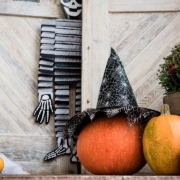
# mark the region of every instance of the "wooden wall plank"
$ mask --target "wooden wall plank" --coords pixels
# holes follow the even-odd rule
[[[15,122],[17,121],[14,121],[13,117],[11,117],[7,110],[4,109],[3,106],[0,105],[0,115],[1,113],[0,119],[1,123],[9,130],[11,134],[21,135],[25,135],[26,134],[25,131],[23,131],[21,127]]]
[[[161,14],[159,13],[148,13],[143,20],[142,20],[138,23],[137,28],[136,26],[126,38],[121,41],[117,42],[117,46],[116,44],[115,48],[117,51],[118,52],[124,53],[124,52],[129,50],[129,49],[142,35],[143,34],[151,27],[153,23],[157,21],[161,16]]]
[[[22,165],[24,170],[26,170],[32,174],[73,174],[77,173],[77,164],[70,164],[70,156],[64,156],[57,158],[52,161],[48,162],[43,161],[44,156],[49,152],[57,148],[57,143],[54,130],[54,118],[51,114],[51,119],[48,125],[44,123],[40,125],[35,122],[35,116],[33,116],[33,111],[38,104],[37,93],[37,78],[39,62],[40,45],[41,23],[43,19],[56,18],[65,18],[65,15],[59,5],[61,1],[53,0],[45,0],[39,4],[37,3],[32,4],[27,2],[14,2],[14,0],[2,0],[0,3],[0,14],[2,9],[7,8],[6,10],[8,11],[12,10],[8,15],[0,15],[0,74],[0,91],[1,95],[0,100],[0,135],[1,133],[0,151],[6,154],[8,158]],[[52,7],[57,10],[45,16],[38,15],[45,11],[49,13],[47,9],[52,9]],[[14,13],[13,10],[16,10],[20,11],[14,16],[9,16]],[[58,11],[59,15],[55,17],[54,14]],[[26,11],[26,15],[22,10]],[[42,10],[42,12],[37,12]]]
[[[21,33],[21,38],[23,35],[24,39],[26,39],[25,43],[28,43],[32,50],[33,48],[34,50],[34,54],[35,52],[38,56],[39,54],[39,48],[37,47],[40,47],[40,37],[36,35],[37,34],[33,32],[31,28],[26,21],[25,18],[19,17],[11,17],[13,16],[9,17],[11,22],[12,22],[15,28]],[[39,22],[39,27],[40,29],[41,25]],[[24,29],[25,27],[26,29],[26,30]]]
[[[36,18],[28,17],[23,18],[25,19],[28,24],[34,32],[35,34],[36,32],[36,34],[39,38],[40,40],[41,34],[41,22],[38,22],[40,21]]]
[[[57,163],[55,164],[56,163],[52,163],[52,161],[49,163],[38,162],[34,163],[30,161],[28,162],[17,162],[18,164],[22,166],[24,171],[26,171],[31,174],[34,175],[40,175],[40,174],[45,175],[54,174],[52,175],[57,175],[61,174],[60,169],[60,168]],[[66,172],[67,174],[67,171]]]
[[[37,135],[39,135],[39,131],[38,133],[33,126],[33,124],[32,124],[28,121],[26,121],[26,116],[23,115],[14,103],[12,103],[10,98],[0,89],[0,95],[1,93],[0,100],[0,104],[7,112],[19,126],[26,134]]]
[[[111,19],[109,23],[109,29],[110,39],[114,41],[111,41],[111,45],[112,47],[116,47],[122,40],[126,38],[129,33],[130,35],[130,32],[134,31],[135,27],[137,27],[139,23],[149,16],[149,14],[147,13],[134,13],[121,14],[121,16],[117,13],[111,13],[110,15]],[[120,20],[122,19],[126,20],[123,22]],[[115,21],[114,19],[115,16]]]
[[[82,77],[82,84],[81,88],[82,94],[81,100],[82,105],[81,109],[84,110],[87,108],[91,107],[91,101],[90,103],[91,97],[91,89],[86,87],[90,87],[91,81],[91,52],[90,52],[92,47],[91,46],[91,32],[92,34],[91,27],[91,17],[90,15],[92,10],[91,7],[91,1],[86,0],[84,1],[83,2],[83,10],[82,14],[83,18],[82,35]]]
[[[68,169],[61,171],[61,169],[57,163],[59,161],[55,160],[50,162],[44,162],[43,158],[44,158],[45,154],[51,150],[51,148],[55,148],[56,146],[56,141],[54,136],[5,136],[1,135],[0,141],[0,145],[1,153],[5,154],[8,158],[18,164],[22,165],[23,169],[32,174],[54,174],[54,175],[62,173],[66,174],[68,173]]]
[[[10,51],[6,49],[6,48],[2,42],[0,42],[0,55],[9,65],[12,69],[19,77],[27,87],[31,90],[33,94],[36,94],[37,90],[37,82],[35,82],[35,80],[31,78],[25,70],[17,60],[12,56]]]
[[[39,0],[40,3],[55,4],[61,5],[60,4],[60,0]]]
[[[1,121],[1,118],[0,121],[0,135],[10,135],[11,133],[10,132]]]
[[[61,13],[62,13],[60,6],[56,4],[48,3],[39,3],[31,2],[15,1],[13,2],[0,2],[0,14],[12,15],[25,16],[43,17],[50,18],[59,18]]]
[[[134,1],[128,0],[108,0],[108,3],[109,11],[114,13],[115,12],[156,12],[154,11],[162,12],[169,11],[167,12],[176,11],[180,11],[180,1],[178,0],[170,0],[172,1],[166,0],[150,0],[152,1],[146,0],[138,0]]]
[[[109,22],[108,24],[110,25],[109,30],[109,35],[112,36],[112,34],[113,34],[121,28],[123,24],[125,24],[129,18],[130,19],[132,16],[132,14],[131,13],[127,13],[126,16],[119,16],[119,14],[117,13],[110,13],[109,16]]]
[[[41,126],[35,122],[35,117],[33,115],[34,107],[29,105],[26,101],[26,99],[23,99],[21,96],[13,87],[1,73],[0,74],[1,78],[0,83],[0,89],[4,91],[11,100],[18,108],[23,115],[29,120],[38,132],[42,135],[50,135],[54,134],[54,128],[52,132],[52,130],[46,126],[42,128],[42,126]],[[26,119],[22,120],[25,122],[28,120]],[[12,104],[8,105],[11,106]]]
[[[171,1],[163,0],[158,1],[154,0],[150,1],[146,0],[137,0],[132,2],[131,0],[123,1],[125,0],[108,0],[108,9],[104,8],[105,1],[88,1],[84,1],[83,28],[83,65],[82,76],[83,74],[82,85],[82,110],[89,107],[94,108],[96,105],[97,99],[97,95],[99,92],[99,87],[101,83],[102,77],[99,73],[103,72],[108,58],[108,54],[106,58],[97,58],[108,51],[108,46],[109,46],[107,38],[108,33],[101,31],[101,27],[109,29],[111,41],[111,45],[117,50],[123,63],[131,84],[135,92],[139,105],[157,110],[158,110],[162,102],[164,91],[158,83],[156,73],[159,68],[159,64],[163,62],[163,56],[165,56],[177,42],[179,38],[179,33],[180,27],[178,21],[179,21],[180,1],[176,0]],[[101,15],[101,22],[98,22],[99,16],[92,16],[93,12],[96,8],[93,6],[101,7],[102,9],[99,8],[100,14],[103,10],[105,13],[110,12],[109,20],[106,15]],[[107,40],[106,43],[102,40],[102,35]],[[103,42],[99,50],[97,44]],[[100,66],[100,70],[95,68],[97,64]],[[101,40],[99,42],[97,36],[100,36]],[[101,2],[101,6],[97,3]],[[88,13],[91,17],[87,17]],[[96,51],[93,47],[97,47]],[[99,56],[96,55],[97,52]],[[149,169],[147,171],[149,174]]]
[[[162,106],[163,102],[163,97],[166,95],[163,94],[157,98],[153,103],[154,104],[150,104],[152,105],[148,108],[153,109],[159,111],[160,111],[160,107]]]
[[[27,104],[26,106],[30,106],[32,110],[33,108],[34,110],[37,105],[38,105],[37,92],[34,94],[33,94],[30,89],[28,89],[26,85],[22,82],[21,77],[18,77],[14,72],[2,58],[0,56],[0,62],[1,60],[0,67],[2,75],[1,77],[0,75],[0,79],[4,76],[6,77],[6,81],[8,81],[4,84],[2,85],[7,86],[8,84],[12,84],[8,86],[10,86],[12,87],[11,91],[13,91],[18,92],[18,93]],[[33,125],[34,123],[37,129],[38,128],[42,135],[50,134],[54,134],[54,125],[53,116],[51,116],[51,118],[50,122],[48,126],[44,124],[40,125],[35,123],[35,117],[32,116],[34,111],[33,109],[31,113],[30,111],[27,115],[26,113],[26,118],[23,120],[26,121],[27,119],[31,119]],[[16,134],[16,130],[14,133],[13,129],[14,125],[11,130],[12,134]],[[17,97],[13,97],[16,98],[13,100],[16,100]],[[12,116],[12,120],[13,122],[13,118]],[[5,91],[4,87],[3,90]],[[20,107],[20,105],[17,106]]]
[[[157,63],[158,64],[152,64],[149,71],[147,71],[148,73],[147,77],[143,78],[144,77],[139,78],[140,83],[143,83],[136,89],[135,90],[135,95],[138,102],[150,92],[159,82],[159,81],[156,74],[158,69],[160,68],[159,65],[160,64],[162,64],[164,62],[163,57],[165,57],[170,54],[171,49],[180,37],[180,33],[179,32],[175,34],[170,40],[166,42],[162,48],[158,50],[158,52],[151,60]]]
[[[162,32],[157,38],[156,37],[152,43],[151,43],[137,56],[133,60],[125,69],[128,75],[129,75],[129,79],[135,90],[141,83],[145,81],[153,69],[154,71],[156,67],[157,68],[158,68],[159,60],[163,60],[161,59],[163,58],[159,59],[158,58],[159,55],[157,50],[160,50],[163,46],[167,45],[167,42],[171,40],[175,34],[177,34],[180,28],[180,26],[178,23],[180,19],[180,18],[179,14]],[[175,45],[178,41],[178,39],[177,38],[174,42]],[[161,54],[160,54],[161,56],[163,55]]]
[[[20,162],[43,163],[44,161],[43,159],[45,154],[51,150],[51,147],[55,147],[56,144],[54,136],[42,136],[42,137],[34,135],[32,136],[21,136],[17,135],[13,136],[3,136],[2,134],[0,141],[0,145],[1,153],[5,154],[6,155],[13,161]],[[52,164],[56,164],[57,161],[56,160],[52,162],[48,164],[50,165],[52,163]]]
[[[110,53],[110,47],[108,27],[108,19],[107,4],[107,0],[97,0],[99,1],[94,0],[88,1],[90,0],[84,0],[83,3],[83,29],[82,52],[82,110],[83,110],[89,107],[96,107],[99,92],[101,83],[105,68],[104,68],[109,57]]]
[[[141,99],[142,100],[138,102],[138,105],[141,107],[143,107],[147,108],[151,106],[154,102],[154,101],[164,94],[164,91],[158,83],[145,97]]]
[[[0,42],[3,42],[3,46],[9,51],[16,61],[18,61],[29,75],[36,81],[37,81],[38,69],[38,60],[34,59],[32,62],[32,57],[30,60],[24,52],[17,44],[5,31],[1,25],[0,30]]]
[[[16,91],[19,92],[20,95],[25,99],[26,99],[27,103],[31,106],[33,107],[34,106],[37,104],[38,98],[37,99],[36,94],[33,94],[29,88],[28,90],[28,87],[22,82],[21,77],[18,77],[15,73],[5,61],[1,56],[0,59],[1,62],[0,65],[1,72],[11,84]]]
[[[0,23],[5,32],[11,37],[11,41],[13,41],[18,44],[16,45],[21,48],[21,52],[22,51],[26,54],[27,58],[27,60],[30,60],[30,63],[32,67],[38,67],[38,63],[39,57],[40,52],[37,50],[40,50],[40,47],[34,43],[32,44],[29,43],[26,39],[26,37],[22,36],[21,32],[15,27],[14,23],[17,23],[11,20],[9,16],[0,16]],[[25,29],[24,31],[26,31]]]
[[[121,58],[123,59],[124,65],[125,66],[126,66],[143,50],[161,33],[175,18],[179,14],[175,13],[163,13],[160,18],[156,21],[152,23],[150,28],[147,28],[147,29],[144,34],[140,29],[141,35],[139,39],[134,38],[136,41],[134,45],[132,40],[132,43],[127,43],[129,44],[129,48],[127,48],[125,52],[122,52],[121,50]]]

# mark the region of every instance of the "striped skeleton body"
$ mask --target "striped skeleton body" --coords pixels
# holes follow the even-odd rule
[[[76,96],[75,100],[76,108],[75,106],[76,113],[80,112],[81,108],[81,44],[82,24],[80,20],[59,20],[43,20],[41,28],[41,40],[39,65],[38,80],[38,86],[39,104],[34,113],[34,115],[37,115],[36,120],[37,122],[42,123],[45,118],[48,125],[50,117],[49,113],[54,111],[55,117],[55,131],[57,140],[58,148],[51,152],[46,155],[45,160],[51,159],[59,155],[64,154],[71,154],[71,146],[72,140],[67,138],[66,143],[62,144],[63,132],[65,125],[69,121],[70,117],[70,107],[69,103],[70,95],[70,86],[75,83],[76,87]],[[78,161],[77,156],[76,158],[72,157],[71,161]],[[52,107],[53,100],[54,102],[55,112]]]

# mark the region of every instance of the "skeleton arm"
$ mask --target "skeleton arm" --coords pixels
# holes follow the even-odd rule
[[[53,97],[53,82],[54,64],[54,59],[52,58],[40,58],[39,66],[38,81],[38,88],[39,104],[36,108],[34,112],[34,115],[36,115],[36,122],[39,122],[41,125],[46,117],[46,124],[48,124],[50,119],[50,111],[53,113],[52,101]]]

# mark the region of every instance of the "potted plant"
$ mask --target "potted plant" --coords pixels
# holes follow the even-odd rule
[[[180,115],[180,44],[178,44],[171,50],[171,54],[168,56],[163,58],[165,59],[164,64],[161,64],[157,74],[160,81],[161,86],[165,89],[165,93],[166,95],[163,99],[163,103],[169,105],[171,110],[171,114],[173,114]]]

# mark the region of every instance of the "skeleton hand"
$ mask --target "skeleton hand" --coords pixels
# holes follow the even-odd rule
[[[48,124],[50,119],[50,115],[49,108],[53,114],[53,112],[52,103],[49,95],[43,95],[41,98],[39,105],[37,107],[34,112],[34,114],[35,116],[38,111],[38,114],[36,118],[36,122],[40,122],[38,123],[42,124],[44,119],[45,119],[45,113],[46,115],[46,124]]]

